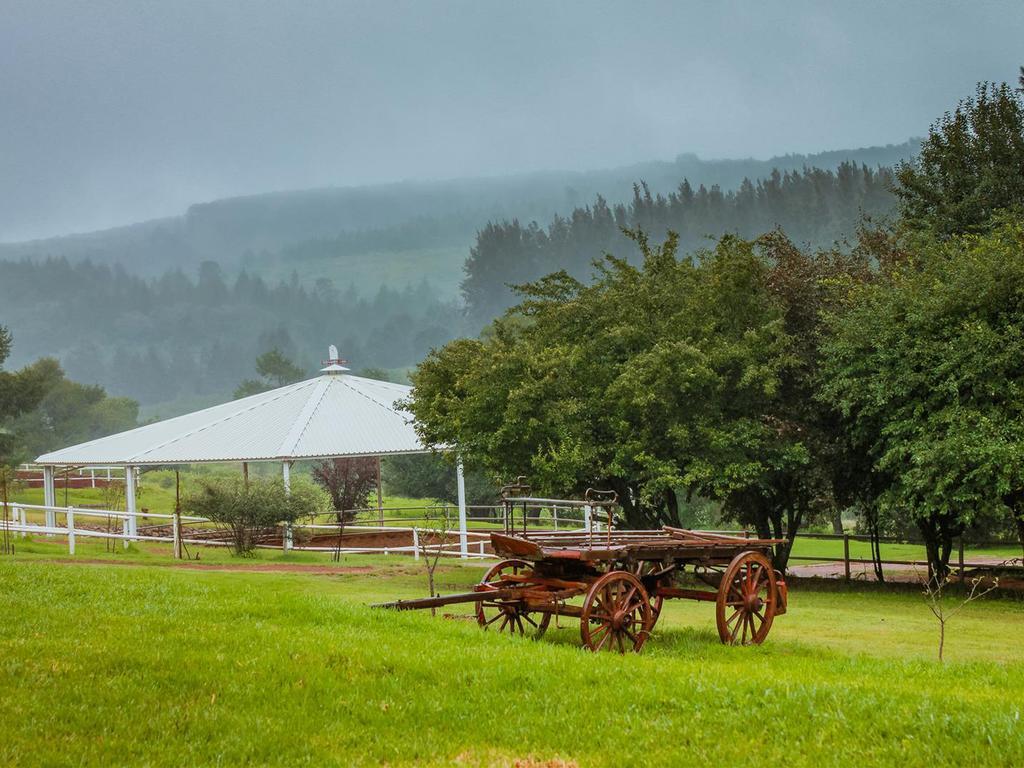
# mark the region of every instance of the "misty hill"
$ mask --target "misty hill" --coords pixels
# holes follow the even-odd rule
[[[682,154],[673,161],[659,161],[586,172],[548,172],[514,176],[281,192],[225,199],[193,205],[182,215],[102,231],[0,245],[0,260],[56,257],[122,266],[138,275],[156,276],[175,266],[192,272],[203,260],[214,260],[230,271],[240,266],[272,278],[286,277],[296,268],[307,285],[319,277],[331,277],[340,285],[351,283],[373,290],[382,283],[415,285],[426,277],[446,295],[454,295],[465,257],[477,231],[489,221],[508,219],[548,221],[556,213],[567,213],[599,194],[612,203],[630,200],[634,183],[643,180],[654,194],[673,192],[685,177],[695,187],[716,185],[724,190],[737,189],[744,179],[767,178],[775,168],[781,172],[809,167],[833,168],[846,161],[871,167],[890,166],[917,153],[918,139],[901,144],[803,155],[788,155],[762,160],[703,160],[692,154]]]
[[[240,380],[252,376],[255,356],[275,346],[312,371],[329,343],[337,343],[354,364],[399,370],[417,363],[432,348],[460,335],[472,335],[512,300],[507,286],[563,267],[584,278],[591,260],[606,250],[628,257],[632,252],[617,228],[641,226],[658,238],[670,227],[683,233],[683,251],[707,244],[706,236],[732,232],[752,236],[780,224],[798,242],[824,246],[853,231],[862,213],[885,213],[892,204],[887,165],[909,154],[915,145],[827,154],[827,161],[849,156],[872,159],[874,163],[841,162],[835,171],[807,167],[817,156],[796,156],[768,161],[702,161],[692,156],[632,167],[638,178],[622,181],[623,170],[557,176],[552,174],[427,185],[392,185],[388,197],[375,188],[266,195],[193,206],[185,216],[68,238],[4,246],[0,264],[0,308],[16,340],[10,363],[16,367],[45,354],[58,357],[74,380],[102,385],[113,394],[133,396],[145,405],[168,404],[154,412],[169,415],[199,403],[227,398]],[[585,204],[583,194],[606,178],[610,186]],[[764,176],[744,181],[755,166],[768,168]],[[527,179],[539,192],[531,203]]]

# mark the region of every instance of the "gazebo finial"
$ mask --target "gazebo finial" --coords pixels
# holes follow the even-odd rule
[[[323,368],[321,368],[321,373],[332,374],[339,374],[350,370],[343,365],[349,361],[339,357],[338,350],[336,346],[332,344],[329,347],[329,355],[327,360],[322,361]]]

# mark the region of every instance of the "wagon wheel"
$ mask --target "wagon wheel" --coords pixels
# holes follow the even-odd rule
[[[631,573],[624,571],[612,571],[603,575],[594,582],[585,597],[581,621],[581,635],[584,646],[595,652],[605,649],[624,653],[628,650],[640,652],[653,626],[654,618],[649,596],[639,579]]]
[[[490,601],[485,599],[475,603],[475,613],[478,624],[485,630],[492,629],[499,632],[507,632],[524,635],[530,630],[534,631],[534,637],[539,639],[545,633],[552,615],[547,613],[534,614],[536,619],[531,617],[531,613],[522,609],[518,602],[502,601]],[[510,575],[528,575],[532,573],[532,566],[525,561],[513,559],[499,561],[487,571],[479,584],[497,589],[503,586],[503,578]]]
[[[662,568],[661,563],[654,561],[648,561],[642,560],[637,562],[631,571],[635,576],[642,581],[644,576],[658,571]],[[651,626],[648,630],[653,630],[654,625],[657,623],[664,601],[663,597],[649,594],[652,617]]]
[[[765,555],[749,551],[738,554],[730,563],[724,574],[718,591],[716,616],[720,638],[723,644],[759,644],[763,642],[771,627],[776,612],[778,596],[773,567]]]

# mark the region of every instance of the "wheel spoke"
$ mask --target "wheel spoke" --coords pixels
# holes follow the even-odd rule
[[[537,628],[539,626],[538,625],[529,615],[524,613],[523,615],[522,613],[522,618],[529,622],[533,627]]]
[[[486,621],[484,625],[485,628],[500,618],[505,614],[503,613],[498,613],[492,618]]]
[[[630,603],[634,595],[638,592],[635,586],[631,586],[630,590],[624,594],[626,596],[622,598],[619,603],[619,606],[628,606]]]
[[[736,623],[731,632],[730,637],[730,643],[734,644],[736,640],[737,634],[743,622],[741,621]],[[739,611],[738,614],[743,615]]]

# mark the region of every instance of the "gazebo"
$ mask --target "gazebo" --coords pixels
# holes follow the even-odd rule
[[[43,469],[45,506],[56,506],[55,473],[62,469],[96,466],[123,466],[126,480],[126,505],[128,513],[136,513],[136,473],[139,468],[204,463],[242,463],[272,462],[281,464],[286,489],[294,461],[354,457],[378,457],[429,452],[419,439],[408,416],[400,411],[398,402],[412,391],[408,386],[351,375],[333,348],[318,377],[45,454],[35,460]],[[467,554],[465,486],[461,462],[456,463],[461,552]],[[136,517],[128,516],[129,535],[136,534]],[[53,510],[47,511],[47,526],[52,525]]]

